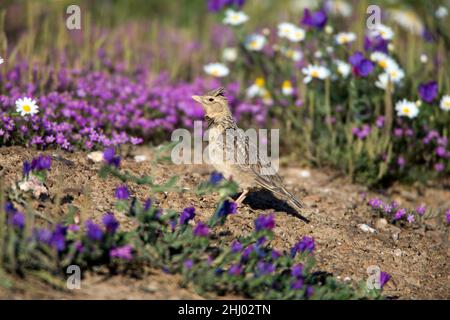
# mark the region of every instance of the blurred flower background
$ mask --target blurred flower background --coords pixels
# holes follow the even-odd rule
[[[148,143],[155,144],[168,140],[172,130],[181,127],[192,128],[194,120],[202,119],[202,109],[190,97],[221,85],[226,88],[233,113],[243,127],[282,128],[283,153],[303,165],[332,167],[348,175],[355,181],[369,185],[388,184],[398,180],[409,182],[448,177],[450,170],[449,127],[450,119],[449,34],[448,1],[374,1],[333,0],[317,1],[287,0],[196,0],[170,1],[118,0],[76,1],[81,9],[81,30],[67,30],[66,25],[66,8],[73,3],[69,1],[10,1],[0,3],[0,146],[21,145],[43,149],[54,148],[91,150],[111,145]],[[381,23],[367,30],[368,6],[379,5]]]

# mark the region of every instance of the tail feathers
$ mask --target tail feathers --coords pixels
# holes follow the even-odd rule
[[[295,198],[295,196],[287,190],[285,189],[287,188],[282,188],[282,194],[283,200],[287,201],[288,203],[289,204],[296,209],[299,213],[303,211],[301,210],[304,209],[304,206],[302,202]]]

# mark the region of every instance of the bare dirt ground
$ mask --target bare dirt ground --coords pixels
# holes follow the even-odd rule
[[[310,215],[311,222],[306,224],[292,214],[286,213],[282,204],[269,200],[264,193],[250,195],[236,215],[232,215],[224,227],[229,231],[228,240],[252,232],[253,220],[261,213],[276,212],[276,225],[273,246],[279,249],[288,249],[304,235],[312,236],[316,242],[317,269],[332,273],[344,281],[356,282],[368,279],[367,268],[375,265],[392,275],[392,279],[385,288],[385,295],[402,299],[450,299],[449,234],[442,213],[438,216],[428,216],[418,224],[399,226],[381,225],[378,217],[371,212],[366,204],[367,198],[376,195],[362,186],[351,184],[343,177],[337,177],[333,171],[300,168],[291,166],[279,169],[287,185],[307,206],[305,213]],[[63,189],[64,193],[73,197],[72,205],[79,207],[82,214],[98,220],[106,211],[114,209],[114,191],[119,181],[113,178],[101,179],[97,174],[100,164],[91,162],[83,152],[70,153],[53,151],[40,152],[35,150],[17,147],[0,148],[0,174],[7,184],[21,176],[22,162],[40,153],[59,155],[66,160],[54,161],[47,185],[51,194]],[[81,290],[62,291],[32,279],[11,278],[12,285],[7,289],[0,285],[0,298],[9,299],[51,298],[64,299],[202,299],[192,288],[179,288],[180,277],[155,270],[143,279],[135,279],[125,276],[106,277],[98,274],[90,274],[83,280]],[[159,164],[153,167],[150,161],[152,154],[149,148],[140,148],[131,151],[131,155],[146,155],[148,160],[137,163],[132,156],[125,158],[121,167],[137,174],[145,174],[154,176],[157,182],[162,182],[174,175],[180,176],[179,185],[188,188],[193,188],[199,183],[208,179],[211,168],[205,165],[181,165]],[[432,208],[442,210],[450,207],[450,189],[437,186],[415,188],[395,185],[384,193],[387,199],[398,201],[402,206],[413,207],[422,203]],[[185,206],[196,206],[199,218],[206,220],[214,211],[218,195],[197,196],[189,192],[152,195],[145,187],[130,185],[133,194],[142,200],[149,196],[164,208],[170,207],[181,211]],[[47,202],[41,205],[40,211],[50,212],[55,220],[67,210],[67,203],[56,209]],[[123,228],[132,228],[135,223],[124,216],[118,216]],[[363,232],[358,224],[366,224],[376,229],[375,233]],[[362,198],[361,193],[366,193],[366,199]]]

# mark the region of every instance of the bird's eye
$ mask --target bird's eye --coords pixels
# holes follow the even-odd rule
[[[213,98],[209,98],[210,103],[211,102],[215,100]]]

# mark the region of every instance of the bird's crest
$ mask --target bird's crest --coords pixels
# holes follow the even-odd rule
[[[223,87],[220,87],[214,90],[209,91],[206,95],[215,97],[219,97],[219,96],[223,98],[226,98],[224,94],[225,94],[225,91]]]

